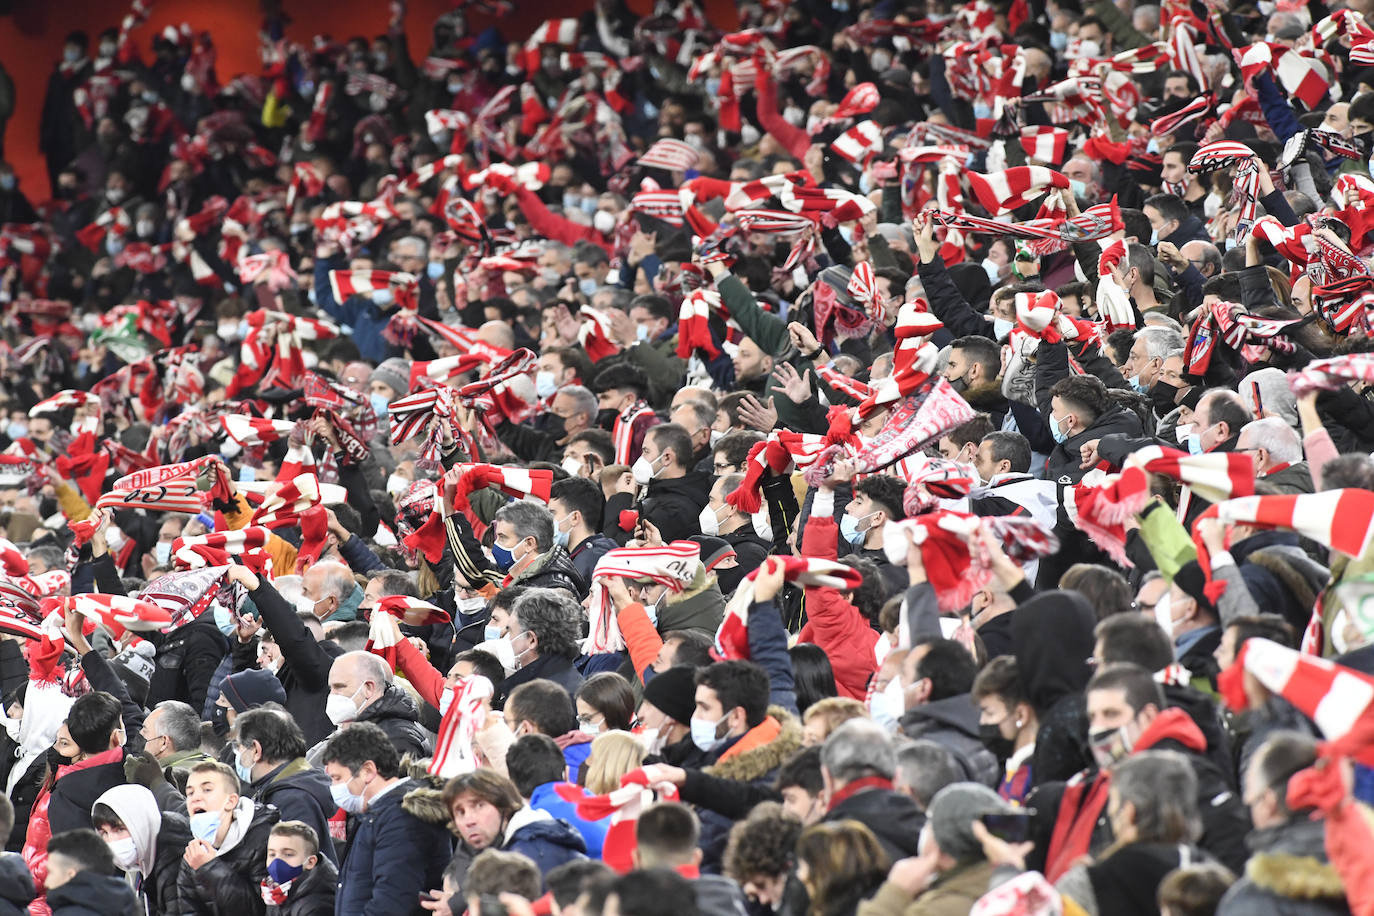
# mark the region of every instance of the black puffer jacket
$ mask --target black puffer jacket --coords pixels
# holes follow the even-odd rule
[[[908,796],[884,787],[865,788],[846,796],[847,785],[835,793],[843,796],[839,802],[833,804],[822,818],[825,823],[852,819],[864,824],[873,832],[891,861],[917,855],[919,834],[926,821],[925,815]]]
[[[578,571],[572,559],[563,547],[555,545],[551,550],[535,559],[531,565],[512,578],[510,585],[515,586],[563,589],[575,595],[579,601],[585,599],[588,593],[588,584]]]
[[[189,823],[185,815],[175,812],[163,812],[156,842],[156,851],[152,868],[140,887],[140,895],[146,899],[150,914],[179,914],[179,899],[178,880],[186,846],[191,838]]]
[[[261,895],[261,883],[267,876],[265,861],[266,847],[271,828],[281,819],[277,809],[255,803],[250,823],[244,834],[233,847],[195,870],[183,860],[178,875],[178,916],[262,916],[266,907]]]
[[[899,728],[905,736],[915,739],[928,739],[941,745],[952,753],[962,768],[964,779],[992,787],[996,785],[1000,777],[996,757],[984,746],[979,737],[979,711],[970,694],[961,694],[920,705],[907,711],[900,720]]]
[[[133,890],[124,879],[87,870],[79,872],[67,883],[48,892],[46,900],[54,916],[125,916],[136,911],[137,903]]]
[[[418,708],[408,693],[400,687],[394,684],[389,686],[381,696],[359,712],[356,722],[370,722],[378,726],[392,742],[401,757],[409,756],[417,758],[428,756],[432,749],[428,738],[418,724]]]

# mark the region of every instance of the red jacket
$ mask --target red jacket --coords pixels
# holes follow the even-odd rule
[[[535,233],[571,246],[580,241],[591,242],[605,251],[609,256],[613,251],[613,247],[595,227],[581,225],[552,212],[535,193],[525,188],[521,187],[516,189],[515,195],[523,212]]]
[[[124,755],[123,747],[116,747],[74,763],[58,767],[54,778],[46,783],[35,800],[27,827],[22,853],[23,858],[33,876],[36,890],[42,895],[47,872],[47,844],[52,835],[48,812],[54,785],[67,775],[98,766],[121,761]],[[38,912],[46,910],[46,904],[41,904]]]
[[[798,641],[813,643],[825,651],[831,662],[839,695],[864,701],[869,677],[877,668],[875,649],[879,635],[859,610],[845,599],[840,591],[827,587],[808,587],[805,591],[807,622],[798,636]],[[833,517],[812,516],[804,528],[801,549],[802,556],[837,560],[838,527]]]

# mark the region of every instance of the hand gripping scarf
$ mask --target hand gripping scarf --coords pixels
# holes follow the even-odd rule
[[[858,446],[858,438],[853,434],[847,408],[832,408],[830,414],[830,432],[825,435],[799,433],[785,429],[770,431],[767,438],[751,447],[745,466],[745,475],[740,485],[726,497],[726,503],[751,516],[762,510],[761,486],[765,476],[786,474],[791,467],[807,468],[833,445],[844,455]]]
[[[477,732],[484,726],[487,712],[484,702],[494,696],[494,689],[489,679],[478,674],[459,679],[453,686],[444,688],[453,695],[442,718],[434,751],[427,770],[431,775],[446,779],[475,771],[478,764],[474,743]]]
[[[217,455],[212,455],[177,464],[163,465],[138,471],[121,478],[97,501],[96,508],[125,507],[194,514],[200,511],[204,501],[227,502],[232,496],[227,469]]]
[[[1250,495],[1255,491],[1253,457],[1247,453],[1214,452],[1198,455],[1159,446],[1149,446],[1131,454],[1119,475],[1091,475],[1065,493],[1065,506],[1071,521],[1122,565],[1132,566],[1125,552],[1126,531],[1123,524],[1141,510],[1149,500],[1149,473],[1160,473],[1185,485],[1200,498],[1213,503]]]
[[[763,569],[773,570],[781,562],[785,581],[806,588],[828,587],[853,592],[863,583],[863,575],[848,565],[832,560],[810,557],[774,556],[766,559],[763,566],[746,576],[727,605],[717,632],[712,654],[717,660],[750,659],[747,627],[750,610],[754,603],[754,585],[759,574]]]
[[[442,385],[422,389],[391,402],[388,411],[392,444],[397,445],[422,433],[425,437],[417,464],[421,468],[437,469],[442,467],[441,455],[445,430],[456,441],[462,441],[463,435],[457,416],[458,394],[454,389]]]
[[[226,566],[238,558],[258,575],[273,578],[270,557],[264,549],[271,535],[270,530],[263,526],[251,525],[240,529],[210,532],[199,536],[179,537],[172,542],[171,555],[176,569],[199,569],[207,567]]]
[[[1198,523],[1207,518],[1215,518],[1226,524],[1240,523],[1255,527],[1289,529],[1322,545],[1356,558],[1363,557],[1374,539],[1374,492],[1356,489],[1338,489],[1311,494],[1252,496],[1220,502],[1209,507],[1194,523],[1194,542],[1198,551],[1198,561],[1207,580],[1207,595],[1214,603],[1225,593],[1226,582],[1212,580],[1210,558],[1198,532]],[[1310,644],[1305,636],[1304,649]]]
[[[705,359],[713,359],[721,353],[712,336],[709,325],[709,317],[722,308],[719,292],[697,289],[685,296],[679,308],[677,355],[685,360],[698,350],[705,354]]]
[[[916,516],[937,508],[941,499],[957,500],[967,496],[977,482],[976,472],[970,466],[943,459],[932,458],[926,460],[922,467],[907,478],[908,484],[903,497],[903,508],[908,516]]]
[[[472,523],[475,535],[480,538],[488,526],[477,519],[471,508],[468,497],[476,491],[493,485],[504,494],[517,499],[533,498],[547,504],[553,479],[553,471],[545,469],[530,469],[517,466],[506,466],[486,464],[463,465],[463,473],[455,490],[451,495],[453,511],[464,513]]]
[[[364,649],[383,659],[394,672],[397,660],[396,648],[397,644],[396,633],[386,620],[389,616],[403,621],[407,615],[423,616],[418,625],[449,623],[452,619],[447,611],[419,598],[405,595],[392,595],[381,598],[372,609],[369,630],[369,637]]]
[[[1254,151],[1240,142],[1228,141],[1219,141],[1202,146],[1189,162],[1188,171],[1195,174],[1210,172],[1234,167],[1233,199],[1240,202],[1240,215],[1232,237],[1237,244],[1245,240],[1255,222],[1259,196],[1260,180],[1259,167],[1254,158]]]
[[[604,582],[611,578],[647,580],[666,587],[671,594],[680,594],[694,582],[700,564],[700,545],[692,541],[675,541],[665,545],[617,548],[605,553],[593,569],[589,605],[592,617],[589,634],[583,645],[583,653],[589,655],[623,651],[625,647],[613,603]]]
[[[1354,380],[1374,384],[1374,354],[1348,354],[1310,362],[1301,372],[1290,375],[1290,385],[1299,399],[1314,391],[1335,391]]]
[[[1054,552],[1059,548],[1058,540],[1047,526],[1031,518],[1020,516],[996,516],[982,517],[941,509],[910,519],[888,522],[884,529],[884,550],[890,562],[905,561],[909,543],[920,549],[929,581],[936,593],[938,606],[942,612],[956,611],[968,605],[971,597],[992,578],[992,557],[976,539],[980,526],[990,530],[1010,559],[1022,565]]]
[[[151,601],[114,594],[88,593],[67,597],[44,598],[42,605],[44,617],[56,611],[64,613],[68,610],[73,610],[102,627],[116,640],[120,639],[126,631],[147,632],[162,630],[173,625],[172,615],[164,608]]]
[[[995,216],[1015,210],[1054,188],[1069,188],[1069,179],[1061,173],[1043,166],[1019,166],[986,175],[973,172],[967,173],[970,187],[982,207],[990,214]]]

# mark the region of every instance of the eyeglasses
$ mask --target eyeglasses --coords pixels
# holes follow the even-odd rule
[[[577,716],[577,721],[582,725],[589,726],[597,724],[598,719],[604,722],[605,718],[604,714],[597,713],[590,716],[580,715]]]
[[[735,466],[729,463],[713,462],[713,470],[718,473],[727,473],[732,471]]]

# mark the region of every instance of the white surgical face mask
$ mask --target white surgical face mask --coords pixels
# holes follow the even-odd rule
[[[387,492],[394,500],[404,494],[411,484],[411,481],[395,473],[393,473],[388,476],[386,488]]]
[[[118,867],[126,871],[131,869],[137,864],[138,851],[132,836],[106,842],[110,850],[115,863]]]
[[[870,714],[874,721],[889,731],[895,731],[899,720],[904,712],[904,698],[900,677],[893,677],[883,691],[874,693],[869,702]]]
[[[719,533],[719,519],[716,511],[709,504],[701,510],[699,517],[699,526],[702,534],[706,536],[717,536]]]
[[[360,814],[363,810],[364,801],[362,795],[355,795],[350,791],[346,782],[332,783],[330,788],[333,801],[344,811],[351,814]]]
[[[609,235],[615,229],[616,219],[615,214],[605,210],[598,209],[592,216],[592,224],[595,229],[603,234]]]
[[[561,467],[569,476],[574,477],[580,476],[583,466],[583,462],[576,458],[569,457],[564,459],[561,463]]]
[[[362,689],[361,685],[352,696],[330,693],[326,702],[326,713],[328,717],[337,727],[355,720],[360,710],[355,698]]]

